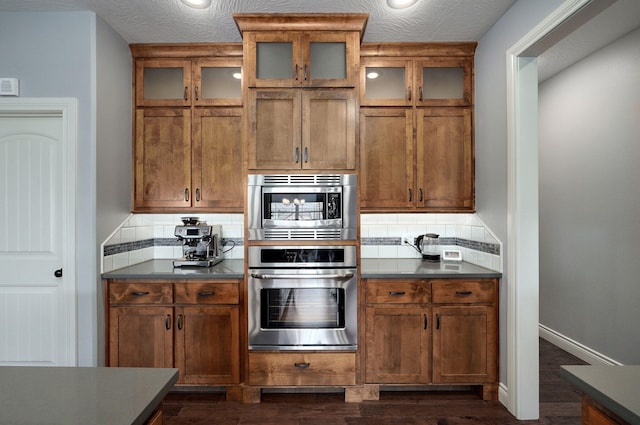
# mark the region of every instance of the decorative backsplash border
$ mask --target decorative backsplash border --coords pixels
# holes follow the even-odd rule
[[[118,243],[104,246],[104,255],[105,257],[137,250],[148,248],[164,246],[182,246],[182,243],[176,238],[153,238],[138,241]],[[223,251],[228,248],[242,246],[244,245],[244,240],[241,238],[222,238]]]
[[[446,237],[438,239],[441,246],[457,246],[494,255],[500,255],[500,244],[482,242],[454,237]],[[402,238],[398,237],[371,237],[369,238],[361,238],[361,246],[402,246]]]

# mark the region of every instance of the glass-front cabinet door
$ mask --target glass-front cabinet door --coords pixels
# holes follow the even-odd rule
[[[195,106],[233,106],[242,104],[242,59],[199,59],[194,61],[193,68],[193,98]]]
[[[245,33],[248,42],[245,51],[247,74],[246,79],[249,87],[353,87],[355,83],[357,64],[359,54],[357,33],[341,32],[310,32],[306,33],[290,31],[278,33]]]
[[[364,106],[411,106],[413,103],[413,62],[409,60],[395,59],[375,59],[363,58],[361,61],[361,70],[360,81],[362,89],[360,103]]]
[[[436,58],[417,62],[415,76],[418,89],[416,104],[419,106],[470,106],[471,104],[473,85],[472,64],[470,60],[464,59]]]
[[[191,94],[189,89],[191,82],[191,61],[179,59],[138,59],[136,63],[135,80],[136,78],[136,106],[190,106],[191,102]]]

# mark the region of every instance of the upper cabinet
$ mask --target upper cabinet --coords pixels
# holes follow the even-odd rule
[[[365,106],[471,106],[473,102],[473,57],[476,43],[383,43],[363,45],[361,53],[360,92],[360,105]]]
[[[368,14],[272,14],[268,15],[252,14],[235,14],[234,18],[243,36],[244,53],[247,87],[356,87],[358,80],[357,73],[358,69],[360,40],[365,27]]]
[[[165,58],[160,59],[140,58],[135,61],[135,79],[136,83],[135,102],[137,107],[158,106],[229,106],[242,104],[242,58],[177,59]]]

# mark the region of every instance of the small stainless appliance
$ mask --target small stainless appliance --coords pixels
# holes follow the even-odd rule
[[[210,267],[222,261],[223,259],[223,253],[221,249],[222,237],[221,225],[210,225],[203,221],[199,221],[198,217],[181,217],[183,224],[176,226],[174,234],[183,244],[183,257],[172,262],[174,267],[190,266],[205,267]]]
[[[355,240],[357,235],[357,201],[356,176],[351,174],[302,174],[298,175],[248,175],[248,220],[247,227],[249,240]]]
[[[248,251],[249,278],[248,283],[248,328],[250,350],[355,350],[357,346],[357,295],[356,246],[249,246]]]

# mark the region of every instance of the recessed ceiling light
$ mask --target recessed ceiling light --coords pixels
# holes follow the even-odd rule
[[[387,0],[387,3],[391,8],[400,9],[409,7],[416,3],[419,0]]]
[[[199,9],[203,9],[209,7],[211,4],[211,0],[182,0],[183,3],[190,7]]]

